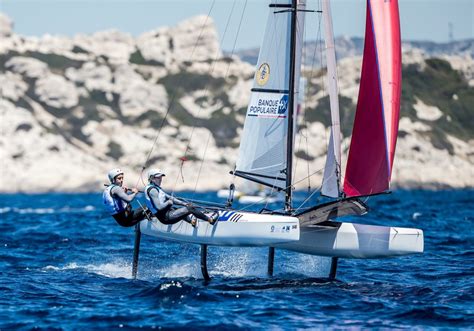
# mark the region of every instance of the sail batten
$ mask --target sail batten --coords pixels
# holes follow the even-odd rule
[[[367,0],[367,10],[364,52],[358,100],[344,184],[344,191],[347,196],[353,196],[375,194],[389,189],[398,131],[401,89],[401,43],[398,4],[396,0],[389,1],[373,0]]]

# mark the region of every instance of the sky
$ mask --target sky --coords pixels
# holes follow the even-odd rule
[[[172,26],[185,19],[200,14],[209,15],[214,19],[220,36],[223,49],[228,51],[233,48],[241,15],[244,11],[243,23],[237,38],[237,49],[256,47],[260,45],[268,12],[268,1],[262,0],[99,0],[0,0],[0,11],[9,16],[14,22],[14,32],[26,36],[39,36],[47,34],[72,36],[79,33],[88,34],[102,30],[115,29],[137,36],[144,32],[163,26]],[[402,36],[403,40],[426,40],[438,42],[446,42],[450,40],[450,24],[453,38],[457,40],[461,39],[474,38],[474,0],[399,0]],[[336,36],[363,37],[365,21],[365,0],[332,0],[332,9],[334,24],[334,32]],[[317,30],[318,14],[307,14],[307,32]],[[309,9],[318,9],[319,0],[307,0]],[[228,20],[230,23],[226,33],[224,33]]]

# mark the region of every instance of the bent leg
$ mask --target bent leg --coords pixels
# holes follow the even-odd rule
[[[146,211],[148,210],[142,207],[140,207],[130,213],[132,214],[132,220],[137,223],[140,221],[146,219],[144,218],[148,218],[147,217]]]
[[[145,209],[141,207],[136,210],[126,210],[120,213],[113,215],[114,218],[119,225],[123,227],[131,227],[135,225],[141,221],[146,218],[146,213]]]
[[[114,218],[119,225],[123,227],[129,227],[133,226],[138,223],[141,219],[134,219],[134,214],[131,212],[126,211],[124,212],[113,215]]]

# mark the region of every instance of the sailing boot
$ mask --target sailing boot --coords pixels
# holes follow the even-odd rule
[[[144,208],[143,212],[144,218],[144,219],[151,220],[154,216],[152,212],[147,208]]]
[[[190,223],[193,227],[193,228],[197,228],[198,224],[198,220],[197,219],[194,215],[190,214],[191,215],[186,216],[186,222]]]
[[[208,216],[208,222],[212,225],[213,225],[217,224],[219,216],[219,213],[216,211],[208,213],[205,214]]]

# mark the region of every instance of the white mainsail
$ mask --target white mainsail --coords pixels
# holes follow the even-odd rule
[[[328,0],[322,0],[322,6],[325,36],[327,71],[327,82],[330,102],[331,116],[331,129],[330,138],[327,151],[327,156],[321,192],[323,195],[335,198],[339,197],[340,193],[341,158],[341,143],[339,107],[338,94],[335,48],[330,4]]]
[[[269,5],[269,14],[263,42],[259,55],[250,102],[248,106],[236,168],[236,175],[276,188],[285,189],[287,177],[292,174],[287,174],[288,126],[288,110],[290,71],[291,9],[292,0],[278,0]],[[304,26],[304,12],[297,12],[297,30],[295,56],[295,91],[298,91]],[[305,1],[299,0],[298,9],[305,9]],[[297,96],[294,100],[294,109],[297,108]],[[295,111],[293,116],[297,116]]]

